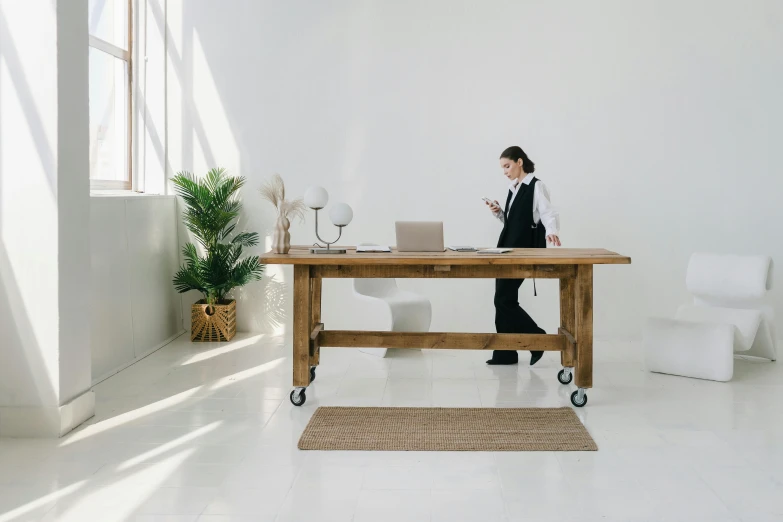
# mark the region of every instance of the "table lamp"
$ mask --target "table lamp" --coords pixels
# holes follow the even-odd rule
[[[331,250],[330,245],[335,243],[340,239],[342,232],[342,228],[350,223],[353,216],[353,212],[350,206],[344,203],[340,203],[332,207],[329,213],[330,218],[333,224],[338,227],[339,231],[338,238],[331,242],[324,241],[320,236],[318,230],[318,211],[324,208],[328,202],[328,193],[324,188],[317,186],[309,188],[304,195],[304,204],[315,211],[315,231],[317,239],[328,246],[325,248],[321,247],[317,248],[311,248],[309,252],[317,254],[345,254],[347,250],[337,248]]]

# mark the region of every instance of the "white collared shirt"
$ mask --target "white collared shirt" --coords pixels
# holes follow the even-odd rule
[[[559,234],[559,214],[557,210],[551,203],[548,189],[539,178],[534,188],[533,209],[533,219],[534,223],[541,221],[545,228],[547,236]],[[509,203],[510,210],[517,195],[520,182],[529,185],[535,175],[528,174],[521,181],[516,180],[509,185],[509,189],[512,193],[512,197]],[[505,223],[505,217],[502,205],[500,210],[494,214],[501,222]]]

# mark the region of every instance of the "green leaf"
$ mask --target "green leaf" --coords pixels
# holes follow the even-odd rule
[[[254,232],[245,232],[238,234],[232,239],[231,244],[238,244],[244,247],[252,247],[257,245],[259,240],[258,234]]]
[[[244,177],[228,177],[224,168],[216,168],[209,171],[202,179],[188,172],[179,172],[172,180],[177,195],[181,197],[185,208],[182,213],[183,222],[205,253],[202,257],[193,243],[186,244],[182,250],[184,264],[175,275],[173,282],[178,292],[194,290],[202,292],[207,300],[223,299],[231,289],[259,279],[263,273],[264,266],[259,263],[258,257],[252,256],[242,259],[243,247],[252,247],[258,244],[259,236],[254,232],[243,232],[235,235],[228,243],[224,243],[235,231],[242,206],[238,195],[245,182]]]

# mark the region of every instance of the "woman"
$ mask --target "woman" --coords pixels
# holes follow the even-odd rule
[[[497,246],[508,248],[546,248],[547,242],[557,246],[561,245],[558,235],[559,231],[559,214],[550,201],[548,190],[542,182],[532,175],[536,166],[519,146],[512,146],[503,151],[500,157],[500,165],[510,182],[509,190],[504,209],[496,200],[492,203],[486,202],[492,212],[503,224]],[[525,279],[497,279],[494,301],[496,309],[495,321],[497,333],[511,333],[542,334],[546,332],[520,307],[518,300],[518,290]],[[509,350],[495,350],[487,364],[494,365],[516,364],[518,360],[518,352]],[[530,366],[534,365],[543,355],[543,351],[531,351]]]

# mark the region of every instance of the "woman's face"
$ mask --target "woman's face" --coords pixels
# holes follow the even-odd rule
[[[525,174],[522,168],[523,162],[521,158],[515,162],[508,158],[500,158],[500,165],[503,170],[504,175],[511,181],[512,181],[524,178]]]

